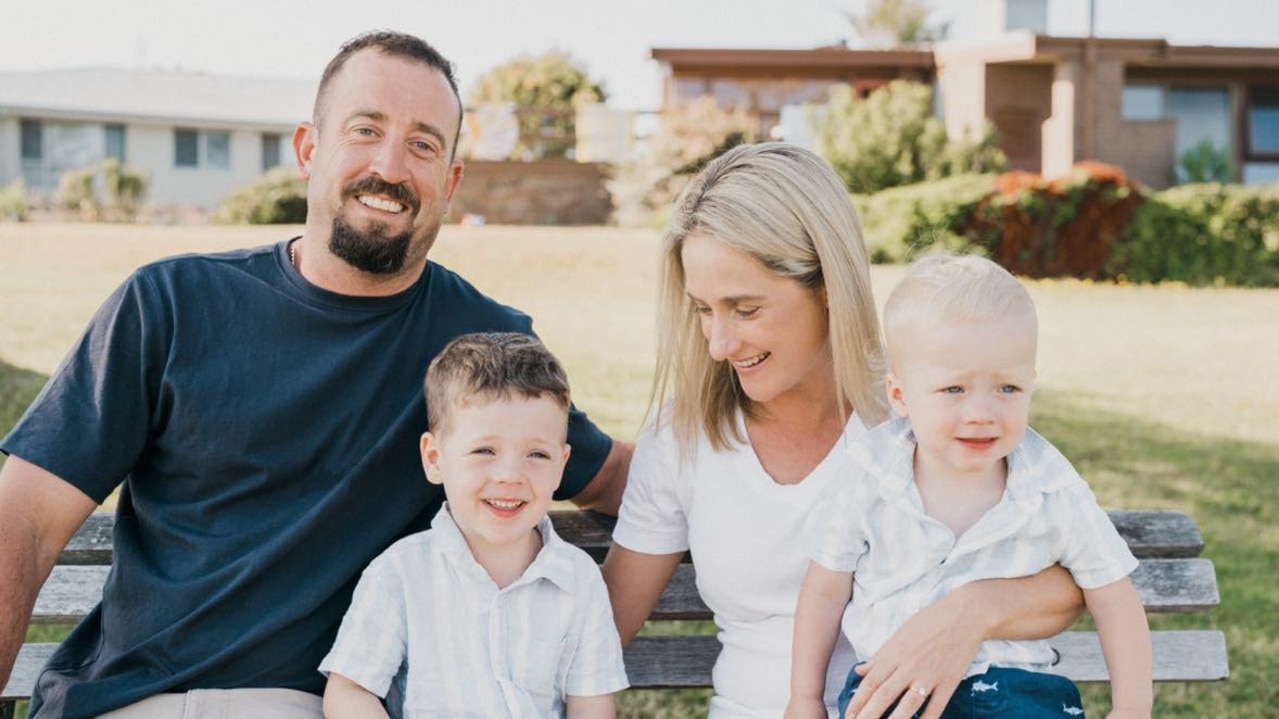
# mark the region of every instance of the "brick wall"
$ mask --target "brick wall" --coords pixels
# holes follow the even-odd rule
[[[470,161],[465,163],[465,176],[454,197],[449,220],[458,222],[467,214],[482,216],[488,224],[568,225],[607,224],[613,209],[612,199],[605,186],[608,165],[596,163],[579,163],[567,160],[544,160],[533,162],[495,161]]]

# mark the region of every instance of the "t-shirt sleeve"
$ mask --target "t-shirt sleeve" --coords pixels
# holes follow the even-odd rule
[[[385,697],[405,658],[407,653],[404,592],[398,568],[383,555],[372,563],[361,577],[332,648],[319,665],[319,671],[325,674],[336,672],[380,697]]]
[[[1136,559],[1106,513],[1098,504],[1094,494],[1084,482],[1062,491],[1058,500],[1067,504],[1065,514],[1069,519],[1069,526],[1065,529],[1066,544],[1059,563],[1071,573],[1076,584],[1082,589],[1093,589],[1105,586],[1129,575],[1138,564]]]
[[[571,447],[570,458],[565,468],[561,483],[554,495],[555,500],[563,500],[569,499],[580,493],[598,473],[611,450],[613,440],[593,423],[585,413],[573,406],[569,412],[568,443]]]
[[[619,637],[614,621],[607,589],[597,567],[591,562],[581,570],[588,573],[587,590],[583,596],[583,605],[576,608],[583,621],[568,666],[567,676],[563,684],[566,696],[597,696],[621,691],[629,686]]]
[[[650,422],[641,433],[631,462],[627,484],[613,535],[613,541],[627,549],[648,554],[667,554],[686,551],[688,547],[688,529],[685,498],[687,488],[679,485],[687,480],[680,471],[680,460],[676,441],[668,423],[659,427]]]
[[[144,272],[140,270],[114,291],[98,310],[88,327],[0,447],[4,453],[17,456],[60,477],[99,503],[129,474],[150,440],[152,426],[164,420],[159,395],[171,321],[170,314]]]
[[[850,474],[846,473],[838,476],[826,490],[822,499],[815,504],[806,529],[806,538],[810,560],[830,570],[838,572],[853,572],[869,547],[864,514],[866,498],[863,489],[871,483],[871,479],[856,473]]]

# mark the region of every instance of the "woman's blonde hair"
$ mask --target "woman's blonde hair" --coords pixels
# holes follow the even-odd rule
[[[828,310],[828,335],[840,408],[851,404],[867,427],[879,423],[888,415],[883,392],[883,352],[860,223],[845,187],[830,167],[814,153],[784,142],[737,146],[709,163],[678,197],[663,241],[658,318],[658,355],[649,413],[658,412],[669,398],[672,424],[683,455],[690,457],[702,432],[717,451],[743,441],[734,419],[738,409],[750,416],[753,410],[728,362],[714,362],[687,293],[680,252],[689,234],[703,233],[760,261],[771,273],[792,279],[815,291],[824,288]]]

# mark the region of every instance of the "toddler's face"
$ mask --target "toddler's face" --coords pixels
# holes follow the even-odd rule
[[[1023,438],[1028,422],[1030,402],[1035,380],[1036,330],[1033,318],[1011,317],[976,322],[952,321],[919,325],[893,348],[894,368],[888,379],[889,399],[900,414],[909,417],[918,443],[915,464],[916,472],[939,473],[931,476],[986,478],[1005,472],[1004,459]]]
[[[570,449],[565,442],[567,411],[550,398],[523,398],[518,396],[453,408],[449,429],[438,436],[428,432],[421,438],[423,462],[429,481],[444,486],[452,516],[478,559],[489,553],[518,549],[533,541],[532,531],[547,512],[554,490],[558,487]]]

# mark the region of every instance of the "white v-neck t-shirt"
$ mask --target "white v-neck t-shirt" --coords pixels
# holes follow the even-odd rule
[[[640,553],[663,554],[691,550],[701,597],[712,611],[723,648],[713,670],[714,693],[708,719],[778,719],[783,715],[789,694],[793,625],[798,592],[809,563],[806,538],[810,515],[836,478],[849,478],[848,444],[863,440],[867,430],[855,413],[826,457],[800,483],[779,485],[766,473],[749,443],[717,453],[702,436],[692,462],[681,462],[676,440],[668,424],[646,426],[639,438],[613,539],[621,546]],[[841,636],[828,672],[826,704],[833,718],[837,695],[853,662],[853,651]],[[736,421],[745,437],[741,414]]]

